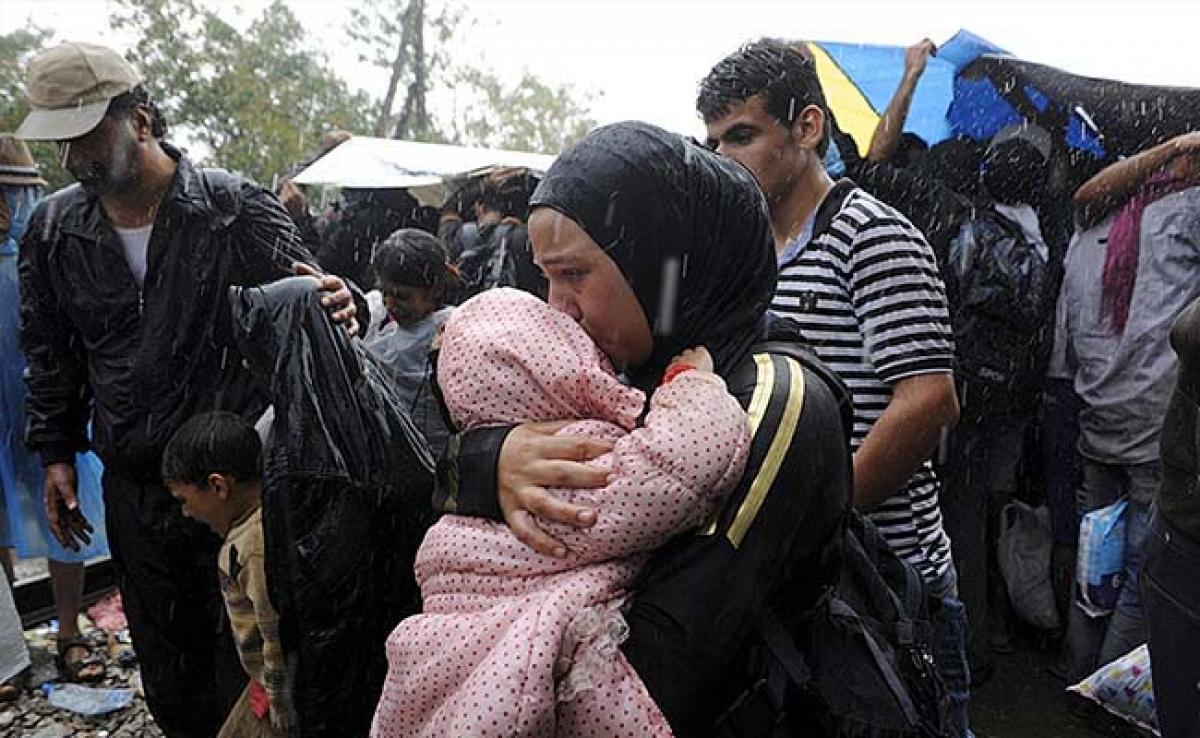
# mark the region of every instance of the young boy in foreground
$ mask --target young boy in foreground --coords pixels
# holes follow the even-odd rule
[[[264,565],[261,511],[261,442],[254,428],[239,416],[226,412],[212,412],[190,418],[173,436],[164,451],[162,476],[173,497],[182,503],[184,515],[206,524],[225,539],[217,559],[221,588],[240,659],[251,681],[227,718],[218,738],[296,735],[296,719],[291,697],[290,680],[279,638],[277,614],[268,597]]]

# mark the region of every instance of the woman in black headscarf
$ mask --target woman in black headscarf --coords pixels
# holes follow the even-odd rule
[[[775,289],[776,265],[766,203],[751,175],[737,163],[713,154],[690,141],[647,124],[627,123],[600,128],[558,158],[534,193],[530,208],[548,208],[571,219],[609,256],[624,275],[654,331],[653,353],[643,364],[629,368],[631,378],[654,380],[674,355],[687,346],[703,344],[713,354],[718,372],[725,375],[765,331],[764,316]]]
[[[817,361],[773,334],[765,312],[775,286],[775,261],[765,199],[748,171],[688,140],[644,123],[622,123],[595,130],[557,159],[531,199],[530,235],[535,258],[549,278],[549,301],[575,318],[637,386],[654,386],[672,356],[688,346],[704,345],[734,396],[747,408],[755,434],[744,478],[709,526],[682,536],[655,553],[643,572],[627,617],[631,633],[622,648],[678,735],[708,735],[725,709],[763,676],[750,662],[754,619],[770,607],[784,622],[812,605],[832,573],[828,561],[849,502],[850,462],[838,383]],[[577,462],[607,450],[593,442],[553,436],[554,425],[478,430],[461,436],[439,466],[438,504],[445,510],[506,520],[520,539],[546,554],[562,554],[562,547],[537,527],[536,517],[586,527],[597,512],[564,503],[545,488],[602,486],[606,472]]]

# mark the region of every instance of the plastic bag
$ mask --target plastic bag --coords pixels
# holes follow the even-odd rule
[[[27,391],[23,379],[25,360],[19,346],[19,324],[20,302],[16,243],[8,241],[0,243],[0,489],[4,497],[0,503],[7,515],[7,529],[0,532],[0,544],[15,547],[19,557],[25,559],[49,556],[56,561],[74,563],[109,554],[105,531],[101,481],[103,466],[95,454],[76,454],[77,494],[82,512],[94,529],[90,542],[75,552],[64,548],[50,532],[43,496],[44,477],[40,457],[25,446],[24,437],[26,423],[25,404]]]
[[[75,684],[58,684],[48,683],[42,687],[50,705],[56,708],[70,711],[78,714],[92,716],[102,715],[122,709],[129,705],[133,698],[133,691],[129,689],[111,689],[91,687]]]
[[[1005,506],[1002,512],[999,542],[999,564],[1014,611],[1021,619],[1038,628],[1049,630],[1058,628],[1060,624],[1051,576],[1052,535],[1049,526],[1049,510],[1044,506],[1034,509],[1018,500]]]
[[[413,572],[414,554],[432,520],[433,459],[382,365],[324,313],[312,278],[294,277],[259,287],[231,289],[232,308],[239,345],[255,376],[269,386],[274,414],[264,451],[262,511],[269,595],[280,616],[280,635],[285,654],[296,659],[294,699],[305,735],[366,735],[388,670],[384,643],[402,618],[420,611],[420,595]]]
[[[1143,644],[1126,655],[1109,664],[1102,667],[1082,682],[1069,688],[1069,690],[1095,702],[1111,713],[1159,736],[1150,658],[1147,646]]]
[[[1085,613],[1094,618],[1111,614],[1119,596],[1124,577],[1125,553],[1126,500],[1121,500],[1113,504],[1086,514],[1081,522],[1076,571],[1077,591],[1077,604]]]

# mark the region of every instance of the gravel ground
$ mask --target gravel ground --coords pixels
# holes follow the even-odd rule
[[[1054,646],[1030,633],[1016,633],[1016,654],[999,657],[995,674],[972,695],[971,724],[978,738],[1144,738],[1144,734],[1099,710],[1071,702],[1063,683],[1048,671],[1055,658]],[[50,706],[40,686],[56,679],[53,632],[47,624],[26,632],[33,665],[29,687],[18,702],[0,706],[0,737],[41,738],[159,738],[162,734],[155,726],[142,696],[138,669],[119,666],[114,655],[125,646],[115,643],[108,647],[108,677],[102,687],[134,689],[133,703],[120,711],[97,717],[84,717]],[[114,640],[81,615],[81,628],[100,644]],[[19,576],[30,576],[45,570],[43,560],[18,563]]]
[[[41,688],[43,684],[57,680],[57,671],[54,664],[54,634],[49,625],[43,625],[26,632],[32,663],[28,687],[17,702],[0,706],[0,736],[28,738],[159,738],[162,734],[155,726],[141,694],[140,675],[136,666],[124,669],[118,663],[115,655],[129,646],[116,643],[114,638],[95,628],[85,615],[80,617],[81,629],[97,644],[104,644],[97,651],[107,654],[107,677],[100,687],[133,689],[133,703],[119,711],[96,717],[87,717],[51,706]]]

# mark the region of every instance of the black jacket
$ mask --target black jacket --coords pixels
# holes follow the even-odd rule
[[[266,395],[252,380],[235,345],[227,295],[229,286],[265,283],[290,274],[293,261],[313,262],[312,257],[298,242],[294,225],[277,199],[256,185],[224,170],[194,168],[174,147],[163,147],[179,166],[158,212],[148,246],[145,286],[139,288],[127,265],[120,240],[108,222],[99,201],[75,184],[46,198],[37,207],[21,244],[19,269],[21,289],[21,343],[27,359],[28,415],[27,443],[48,463],[72,460],[74,452],[88,447],[87,423],[92,418],[94,446],[107,466],[146,480],[158,480],[161,450],[178,425],[194,414],[221,408],[250,417],[265,409]]]

